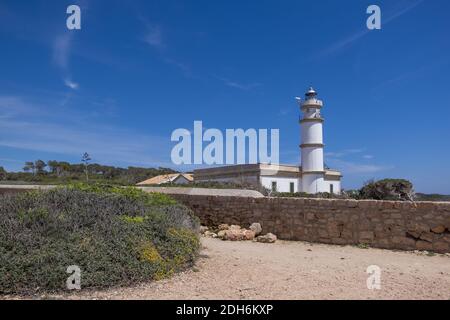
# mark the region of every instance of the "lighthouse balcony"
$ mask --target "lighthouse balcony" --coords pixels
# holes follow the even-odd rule
[[[307,108],[322,108],[323,106],[323,101],[315,98],[311,98],[309,99],[308,99],[302,103],[302,109]]]
[[[324,118],[320,117],[322,116],[317,116],[305,118],[301,116],[299,118],[299,123],[312,122],[322,122],[322,123],[324,122]]]

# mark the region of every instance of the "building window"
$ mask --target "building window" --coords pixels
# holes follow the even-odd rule
[[[334,185],[332,184],[330,184],[330,194],[333,194],[334,192]]]
[[[295,191],[294,186],[294,182],[290,182],[290,193],[294,193]]]
[[[272,181],[272,192],[276,192],[277,190],[277,182],[276,181]]]

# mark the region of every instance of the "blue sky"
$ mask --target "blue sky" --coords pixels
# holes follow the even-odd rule
[[[410,179],[421,192],[450,193],[450,19],[450,2],[446,0],[346,1],[57,1],[10,1],[0,0],[0,165],[10,170],[20,170],[25,161],[33,159],[79,161],[83,152],[88,151],[96,162],[120,166],[175,166],[170,162],[171,134],[175,128],[192,129],[194,120],[202,120],[206,128],[280,128],[281,163],[299,163],[299,110],[293,97],[302,95],[311,83],[324,101],[326,164],[344,172],[344,188],[353,188],[372,178],[396,177]],[[71,4],[79,4],[82,11],[82,30],[69,32],[66,27],[66,7]],[[366,28],[366,8],[372,4],[380,5],[382,12],[382,29],[370,31]]]

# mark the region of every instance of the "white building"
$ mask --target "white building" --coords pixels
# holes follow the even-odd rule
[[[323,102],[317,98],[317,93],[312,87],[305,93],[305,99],[302,103],[298,98],[302,115],[300,119],[301,135],[301,166],[265,164],[247,164],[194,170],[194,182],[208,181],[212,181],[259,184],[274,191],[283,192],[303,192],[311,194],[322,192],[337,193],[341,193],[341,180],[342,176],[340,172],[335,170],[325,169],[324,162],[323,124],[324,120],[320,113],[323,106]]]

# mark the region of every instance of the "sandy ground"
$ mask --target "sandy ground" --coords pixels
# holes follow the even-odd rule
[[[193,269],[177,275],[170,279],[124,288],[117,288],[104,291],[95,291],[79,292],[71,295],[43,296],[39,298],[74,299],[450,299],[450,255],[436,255],[432,256],[420,253],[358,248],[350,246],[337,246],[279,241],[274,244],[264,244],[252,242],[227,242],[215,239],[202,238],[203,249],[199,260]],[[368,275],[365,268],[374,264],[381,268],[381,290],[368,290],[366,282]]]

